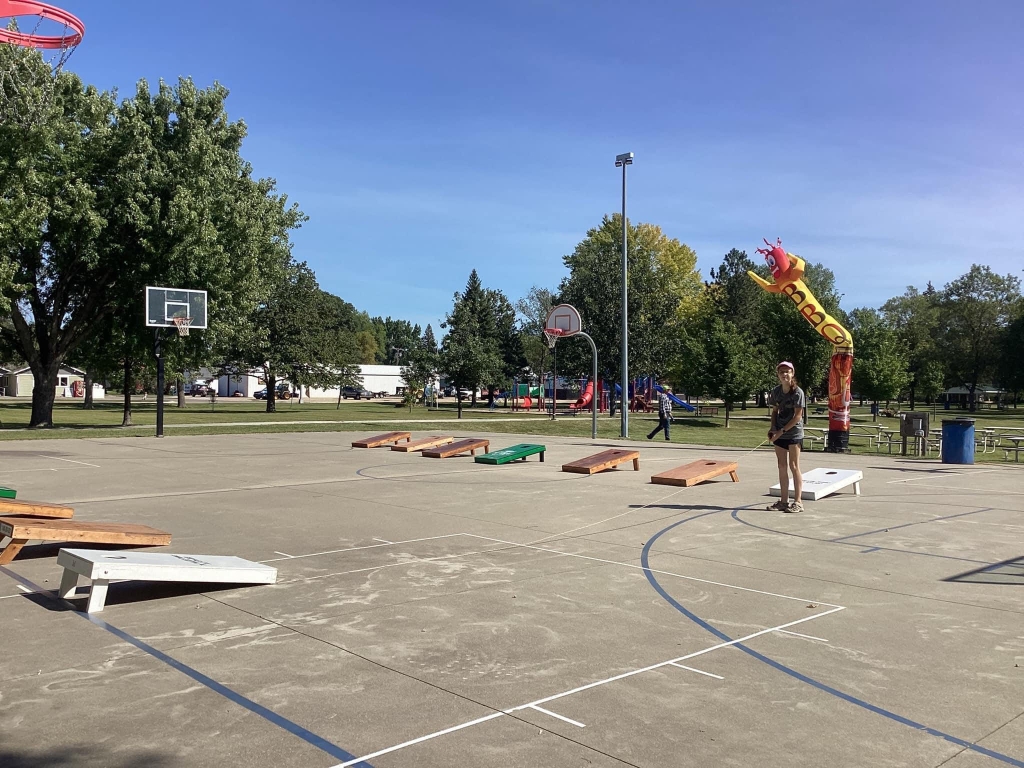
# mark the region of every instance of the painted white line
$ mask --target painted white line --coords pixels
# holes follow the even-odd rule
[[[289,559],[294,559],[294,556],[288,554],[280,551],[273,551],[274,554],[276,554],[284,556],[284,558]]]
[[[693,672],[720,680],[724,680],[724,677],[711,673],[694,668],[684,665],[672,662],[672,666]]]
[[[19,597],[23,597],[23,595],[21,594],[14,594],[12,595],[0,596],[0,600],[7,599],[9,599]]]
[[[15,586],[19,589],[24,593],[31,593],[32,591],[31,589],[26,586],[19,583]]]
[[[936,489],[964,491],[973,494],[993,494],[1002,496],[1005,495],[1024,495],[1024,492],[1017,492],[1005,490],[985,489],[952,486],[938,485],[930,485],[920,489],[928,491]],[[921,486],[907,486],[916,488]],[[964,495],[962,494],[954,494],[957,495]]]
[[[413,543],[448,538],[464,535],[460,533],[452,534],[401,541],[355,547],[297,555],[260,561],[262,563],[276,562],[281,559],[297,559],[362,550],[402,544]]]
[[[384,544],[391,545],[395,544],[395,542],[383,539],[378,537],[374,537],[372,540],[384,543]]]
[[[641,565],[583,555],[564,552],[547,547],[539,547],[528,544],[522,544],[474,534],[464,533],[464,535],[510,545],[523,548],[534,549],[586,560],[616,565],[683,579],[742,591],[785,599],[810,603],[841,609],[843,607],[818,600],[780,594],[689,576],[652,568],[645,568]]]
[[[793,635],[799,637],[824,642],[830,642],[826,639],[822,638],[803,634],[784,630],[778,630],[780,633]]]
[[[4,474],[22,473],[35,472],[46,471],[55,472],[59,471],[55,468],[37,468],[33,469],[16,469],[12,470],[6,469],[4,470]]]
[[[100,465],[97,465],[85,462],[67,459],[55,456],[37,455],[38,457],[43,458],[58,460],[82,465],[96,468],[100,468]]]
[[[586,728],[585,724],[579,722],[559,714],[538,706],[533,706],[529,708],[576,726],[580,728]]]
[[[415,739],[336,765],[332,768],[343,768],[376,758],[383,755],[456,731],[490,720],[500,717],[505,716],[506,712],[496,712],[490,715],[474,720]]]
[[[969,476],[994,472],[1003,471],[1002,469],[983,469],[978,471],[968,472],[962,472],[950,471],[931,474],[924,476],[917,476],[909,478],[899,479],[887,481],[887,484],[894,484],[907,483],[921,481],[933,480],[937,477],[960,476]]]

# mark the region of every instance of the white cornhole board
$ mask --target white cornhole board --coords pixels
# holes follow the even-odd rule
[[[56,563],[64,568],[58,595],[66,600],[74,597],[80,575],[92,581],[87,607],[88,614],[103,611],[109,581],[114,580],[130,580],[167,582],[243,584],[274,584],[277,578],[276,568],[232,556],[219,556],[123,551],[76,549],[60,549]]]
[[[844,488],[853,485],[855,494],[860,496],[860,482],[863,478],[863,473],[858,470],[849,470],[825,468],[818,468],[803,474],[802,500],[819,500]],[[781,496],[780,483],[770,487],[770,495],[777,497]]]

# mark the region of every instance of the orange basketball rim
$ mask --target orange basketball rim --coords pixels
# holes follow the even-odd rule
[[[76,16],[64,10],[36,0],[0,0],[0,18],[11,17],[37,17],[39,23],[43,20],[49,20],[64,25],[65,35],[45,35],[15,31],[0,27],[0,43],[4,43],[39,49],[64,49],[73,48],[81,42],[85,32],[85,26]]]

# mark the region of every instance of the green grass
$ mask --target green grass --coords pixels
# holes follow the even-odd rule
[[[463,419],[458,421],[454,402],[443,403],[439,409],[397,407],[394,401],[344,401],[338,409],[335,403],[299,403],[295,400],[278,402],[276,413],[267,413],[265,402],[248,399],[220,399],[213,408],[207,399],[186,398],[186,408],[178,408],[174,397],[165,402],[165,433],[169,435],[258,433],[263,432],[376,431],[400,429],[412,431],[473,432],[590,437],[591,423],[590,414],[560,416],[555,420],[536,414],[513,413],[504,407],[491,412],[485,406],[463,409]],[[121,428],[122,402],[118,399],[99,400],[92,411],[83,410],[81,401],[57,401],[54,410],[54,429],[26,429],[32,404],[26,399],[7,399],[0,401],[0,440],[79,437],[148,436],[154,434],[157,406],[153,398],[133,401],[133,427]],[[695,417],[676,413],[671,442],[752,449],[765,440],[768,423],[767,409],[734,410],[728,430],[723,417]],[[986,410],[971,414],[957,410],[932,410],[932,428],[940,428],[942,419],[966,415],[976,419],[976,428],[1015,426],[1024,428],[1024,408],[999,411]],[[630,417],[630,437],[641,441],[657,422],[652,414],[632,413]],[[598,438],[605,439],[619,438],[620,420],[601,413],[598,418]],[[854,427],[873,423],[867,408],[853,407],[851,420]],[[854,454],[875,454],[863,438],[851,441]],[[976,456],[976,461],[1002,460],[1002,451]],[[811,415],[808,426],[827,427],[826,417]],[[898,430],[899,419],[880,417],[877,423]]]

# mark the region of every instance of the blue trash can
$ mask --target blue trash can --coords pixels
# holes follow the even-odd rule
[[[941,462],[955,464],[974,464],[975,444],[975,420],[968,418],[942,419],[942,439]]]

